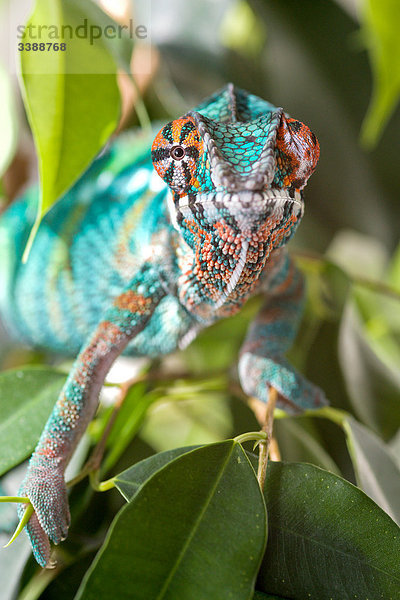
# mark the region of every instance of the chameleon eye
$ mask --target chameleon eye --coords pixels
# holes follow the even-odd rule
[[[183,159],[185,155],[185,149],[183,146],[179,145],[174,145],[170,150],[170,155],[174,160],[178,160],[178,161]]]
[[[199,184],[196,177],[200,158],[203,152],[203,144],[192,118],[187,116],[168,123],[162,128],[155,138],[152,147],[152,159],[155,170],[174,192],[182,194],[186,193],[190,187],[198,188]]]
[[[277,134],[276,145],[277,170],[275,176],[275,182],[281,187],[293,187],[301,189],[306,185],[308,179],[314,171],[319,158],[319,144],[317,139],[308,127],[299,121],[284,115],[283,114]]]

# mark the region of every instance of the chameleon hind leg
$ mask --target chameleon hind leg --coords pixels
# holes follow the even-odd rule
[[[286,252],[281,252],[278,263],[280,268],[275,270],[278,275],[272,275],[268,282],[268,294],[258,315],[250,327],[240,353],[239,366],[239,375],[242,387],[247,394],[267,403],[270,388],[275,388],[278,393],[277,406],[291,413],[300,413],[303,409],[316,408],[327,403],[323,392],[304,378],[284,357],[285,352],[289,349],[296,335],[302,312],[304,285],[302,276]]]
[[[26,528],[36,560],[42,567],[51,566],[49,537],[56,544],[66,537],[70,521],[70,516],[64,474],[68,462],[80,438],[94,414],[98,403],[98,396],[106,375],[113,362],[130,342],[145,326],[164,294],[159,273],[154,267],[146,264],[122,293],[116,297],[80,353],[49,418],[28,467],[27,473],[19,491],[20,496],[28,497],[35,511]],[[26,506],[21,504],[18,509],[19,517],[23,516]]]

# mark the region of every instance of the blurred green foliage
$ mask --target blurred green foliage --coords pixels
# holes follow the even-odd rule
[[[364,24],[362,32],[370,57],[370,61],[374,79],[374,91],[368,113],[363,124],[362,135],[362,141],[367,148],[375,145],[384,127],[397,106],[400,94],[400,39],[398,33],[398,28],[400,21],[400,4],[395,0],[367,0],[363,9],[363,18]]]

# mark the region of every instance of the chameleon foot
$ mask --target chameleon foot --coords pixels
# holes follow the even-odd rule
[[[70,521],[70,514],[68,504],[66,487],[63,472],[55,469],[44,473],[42,469],[30,468],[19,491],[20,495],[28,497],[35,511],[27,525],[26,530],[31,542],[35,558],[40,565],[48,568],[54,566],[50,560],[50,540],[56,544],[66,538]],[[18,514],[21,519],[27,506],[20,504],[18,508]]]
[[[49,539],[40,524],[36,513],[33,513],[28,523],[25,528],[29,538],[34,556],[35,559],[42,568],[53,568],[56,564],[50,560],[50,555],[51,551]],[[22,519],[23,513],[26,509],[26,505],[21,505],[21,509],[17,512]]]
[[[293,368],[284,357],[279,356],[269,357],[257,356],[250,353],[243,353],[239,363],[239,374],[242,387],[249,396],[255,397],[264,402],[268,401],[269,389],[274,388],[278,393],[277,406],[292,414],[300,413],[304,410],[318,408],[328,403],[322,390],[312,384]]]

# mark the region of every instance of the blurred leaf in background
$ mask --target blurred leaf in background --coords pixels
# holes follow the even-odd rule
[[[382,134],[384,127],[388,126],[389,120],[399,102],[400,92],[400,39],[399,34],[400,12],[400,3],[396,0],[365,0],[361,7],[361,15],[363,20],[362,31],[362,39],[368,49],[373,76],[373,90],[370,105],[362,126],[361,141],[366,148],[371,148],[376,144]]]
[[[14,92],[12,86],[12,81],[3,65],[0,62],[0,129],[1,133],[0,140],[0,178],[8,166],[16,150],[18,128],[17,113],[16,115]],[[2,195],[0,189],[0,196]]]

